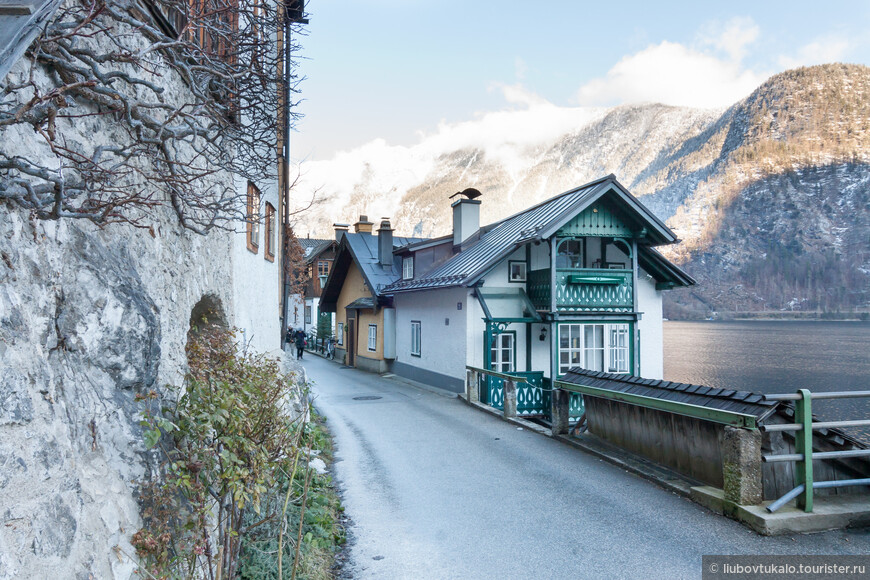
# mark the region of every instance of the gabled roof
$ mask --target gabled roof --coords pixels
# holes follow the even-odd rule
[[[402,260],[400,256],[392,255],[392,265],[386,267],[380,264],[378,257],[378,236],[366,233],[346,233],[339,244],[332,268],[321,296],[321,308],[327,312],[335,312],[340,292],[351,264],[356,264],[373,296],[379,299],[385,295],[384,290],[401,277]],[[393,236],[393,249],[422,241],[424,239]]]
[[[479,239],[473,241],[459,253],[421,277],[413,280],[396,282],[386,290],[390,293],[456,286],[472,286],[491,268],[526,243],[551,237],[564,225],[603,196],[609,194],[613,195],[626,211],[641,223],[647,231],[646,244],[657,245],[676,243],[677,237],[673,232],[619,183],[612,174],[559,195],[503,220],[481,229]],[[683,279],[692,283],[691,278],[674,266],[669,265],[681,273]],[[667,260],[658,253],[656,258],[649,257],[649,261]]]
[[[297,238],[304,251],[305,259],[305,263],[310,263],[317,258],[318,255],[329,248],[337,242],[333,239]]]

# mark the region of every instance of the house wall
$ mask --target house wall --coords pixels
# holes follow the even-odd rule
[[[397,313],[396,346],[397,357],[390,367],[395,374],[453,392],[464,391],[465,370],[467,353],[467,329],[468,312],[472,311],[467,288],[450,288],[446,289],[398,294],[394,298]],[[411,321],[421,321],[421,357],[411,355]],[[458,304],[462,304],[462,310],[458,310]]]
[[[370,297],[371,295],[366,285],[362,275],[355,263],[351,263],[346,274],[336,305],[336,310],[335,317],[336,323],[340,322],[347,326],[347,319],[346,306],[355,300],[362,297]],[[347,346],[347,337],[345,337],[344,346]]]
[[[356,353],[356,366],[365,370],[376,372],[383,372],[387,369],[386,365],[383,361],[383,340],[384,334],[383,313],[383,309],[375,310],[359,310],[358,313]],[[368,351],[368,333],[370,324],[377,324],[377,334],[376,351]]]
[[[466,345],[468,365],[480,368],[484,368],[483,343],[483,333],[485,329],[485,324],[483,320],[485,315],[478,299],[474,296],[472,289],[466,289],[467,296],[466,321]]]
[[[530,243],[531,265],[530,270],[536,270],[545,269],[550,267],[549,245],[546,241],[539,244]]]
[[[293,328],[294,330],[304,325],[304,299],[302,294],[293,294],[289,296],[287,307],[286,323],[288,328]]]
[[[241,330],[241,338],[247,347],[260,352],[274,352],[281,349],[282,333],[280,326],[280,278],[279,274],[278,245],[281,238],[279,219],[276,214],[275,221],[276,231],[273,238],[276,244],[274,261],[265,259],[265,224],[260,224],[257,254],[252,252],[247,245],[247,235],[243,227],[233,235],[232,252],[233,290],[233,323]],[[256,184],[261,193],[260,217],[263,219],[267,202],[278,210],[278,194],[277,183],[273,181]],[[235,181],[237,189],[243,197],[247,189],[247,181],[237,177]]]
[[[662,313],[662,292],[655,289],[655,280],[642,269],[638,269],[638,282],[636,290],[638,299],[638,310],[643,313],[641,320],[637,323],[640,339],[640,364],[639,375],[645,378],[654,379],[663,379],[663,336]]]

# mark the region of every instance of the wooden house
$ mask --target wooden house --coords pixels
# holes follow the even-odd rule
[[[453,233],[445,237],[412,243],[395,250],[401,261],[401,278],[379,292],[391,296],[396,313],[396,355],[389,368],[395,374],[457,392],[463,392],[468,365],[527,378],[533,388],[517,393],[519,413],[546,413],[549,381],[578,366],[592,370],[662,378],[662,291],[695,283],[689,276],[657,252],[654,247],[678,242],[675,234],[621,185],[613,174],[564,193],[489,226],[479,226],[480,192],[470,189],[453,196]],[[497,407],[500,384],[492,380],[481,397]]]

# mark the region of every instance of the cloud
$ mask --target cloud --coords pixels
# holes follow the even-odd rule
[[[795,56],[782,55],[778,60],[780,66],[787,69],[796,67],[842,61],[852,46],[852,41],[842,35],[820,37],[800,48]]]
[[[423,182],[434,168],[439,156],[461,150],[475,149],[485,151],[487,159],[501,163],[503,167],[520,176],[535,159],[534,147],[552,144],[561,136],[581,128],[604,114],[605,110],[588,107],[563,107],[555,105],[521,85],[494,84],[491,88],[501,92],[507,105],[497,111],[478,113],[473,120],[453,123],[441,121],[434,132],[418,132],[419,143],[410,147],[389,145],[384,139],[375,139],[353,150],[339,152],[330,160],[306,162],[297,190],[303,192],[319,189],[321,198],[326,198],[316,213],[333,216],[337,219],[351,219],[348,213],[358,206],[363,213],[369,212],[369,216],[395,214],[395,203],[408,189]],[[302,194],[300,203],[309,196]],[[385,196],[390,191],[396,195]]]
[[[701,45],[707,45],[725,53],[732,62],[740,62],[748,54],[748,47],[756,41],[760,34],[760,29],[750,17],[735,17],[724,23],[713,21],[706,23],[699,32],[696,42]]]
[[[742,63],[749,46],[759,37],[759,29],[750,18],[737,18],[724,23],[709,23],[701,30],[693,46],[665,41],[624,57],[601,78],[594,79],[581,87],[576,95],[581,105],[613,105],[623,103],[658,102],[670,105],[709,108],[725,107],[748,95],[769,76],[769,72],[757,72],[747,69]]]

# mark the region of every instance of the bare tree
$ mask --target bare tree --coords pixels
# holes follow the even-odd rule
[[[299,80],[277,44],[285,36],[285,3],[260,0],[66,0],[28,51],[28,70],[8,76],[0,94],[0,199],[29,210],[39,219],[84,218],[99,224],[122,222],[148,228],[153,208],[170,205],[183,226],[202,234],[233,219],[249,219],[232,175],[258,182],[275,175],[278,158],[279,111],[286,86],[292,100]],[[291,102],[291,125],[297,116]]]

